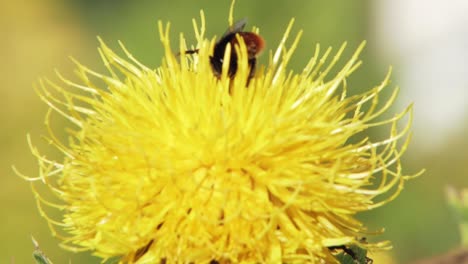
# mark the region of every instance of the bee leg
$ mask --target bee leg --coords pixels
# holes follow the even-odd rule
[[[246,87],[248,87],[251,79],[254,77],[256,68],[256,58],[254,57],[255,58],[251,58],[248,60],[249,66],[249,75],[247,80]]]
[[[185,54],[190,54],[188,55],[193,54],[194,54],[199,52],[199,49],[196,49],[192,50],[187,50],[186,49]]]

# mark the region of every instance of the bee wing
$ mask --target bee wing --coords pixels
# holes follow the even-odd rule
[[[237,21],[226,30],[228,31],[225,32],[221,38],[223,38],[230,34],[237,33],[241,32],[243,30],[247,23],[247,18],[244,18]]]

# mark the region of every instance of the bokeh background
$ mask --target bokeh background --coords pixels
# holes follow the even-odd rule
[[[333,46],[337,48],[344,40],[348,42],[348,55],[363,40],[369,41],[362,57],[364,64],[349,80],[349,89],[358,92],[376,85],[382,80],[390,65],[394,66],[393,85],[401,87],[401,95],[392,112],[400,111],[410,102],[415,102],[414,138],[404,160],[406,173],[414,173],[425,167],[427,171],[423,176],[407,183],[401,196],[388,205],[361,216],[373,228],[386,227],[386,233],[379,238],[391,239],[394,245],[391,255],[396,263],[404,263],[442,253],[458,245],[459,239],[456,221],[445,202],[444,187],[449,184],[459,187],[468,187],[468,132],[468,2],[464,0],[438,1],[434,0],[366,0],[344,1],[339,0],[255,1],[237,0],[235,12],[237,18],[248,17],[250,26],[258,26],[270,49],[274,49],[291,18],[296,18],[294,32],[304,29],[304,34],[291,63],[293,69],[299,70],[313,54],[316,43],[321,43],[322,47]],[[157,20],[171,21],[174,44],[180,32],[184,31],[189,43],[194,42],[191,18],[199,18],[199,9],[205,10],[208,36],[220,35],[226,30],[230,0],[171,1],[79,0],[30,0],[14,1],[0,0],[0,207],[2,216],[0,221],[0,263],[33,263],[31,235],[38,240],[43,250],[56,263],[99,263],[87,253],[74,254],[60,249],[57,240],[51,236],[45,220],[39,215],[29,184],[12,173],[12,164],[27,176],[37,176],[38,167],[28,148],[25,134],[30,133],[34,143],[48,156],[56,155],[40,136],[46,134],[44,123],[46,108],[32,89],[39,77],[55,78],[54,69],[59,69],[64,76],[73,76],[73,65],[69,59],[71,55],[95,70],[103,70],[97,51],[97,35],[101,36],[111,47],[117,47],[117,40],[123,41],[136,58],[150,67],[158,67],[163,57],[157,29]],[[56,119],[53,126],[60,127],[63,121]],[[265,63],[265,55],[260,61]]]

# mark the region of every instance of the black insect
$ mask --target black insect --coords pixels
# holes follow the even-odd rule
[[[257,55],[265,48],[265,42],[261,36],[252,32],[246,32],[242,30],[246,27],[247,19],[242,19],[231,26],[214,46],[213,54],[210,58],[212,68],[216,76],[220,75],[222,70],[223,60],[226,48],[229,42],[231,45],[231,50],[228,74],[231,78],[236,74],[238,66],[238,57],[234,47],[238,44],[238,40],[242,39],[246,45],[248,56],[248,63],[250,68],[249,79],[253,77],[255,71]],[[237,35],[241,38],[236,37]]]
[[[265,41],[261,36],[255,33],[242,31],[246,25],[247,19],[243,19],[238,21],[228,28],[228,29],[216,43],[213,50],[212,56],[210,56],[210,63],[215,76],[220,77],[222,70],[223,60],[227,45],[230,43],[231,50],[228,73],[229,77],[233,78],[237,72],[238,66],[238,56],[235,50],[235,46],[239,44],[238,41],[243,40],[247,48],[249,69],[249,76],[248,83],[253,76],[254,76],[257,57],[265,47]],[[197,53],[199,50],[188,50],[185,54],[190,54]]]
[[[335,253],[335,255],[341,262],[349,256],[353,262],[353,263],[360,264],[372,264],[373,260],[366,256],[368,251],[355,245],[348,246],[344,245],[339,245],[341,246],[334,246],[328,247],[328,249]],[[365,242],[365,240],[364,240],[360,242]]]

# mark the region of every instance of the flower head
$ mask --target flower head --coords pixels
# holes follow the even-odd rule
[[[162,66],[154,70],[141,64],[122,46],[126,58],[119,56],[101,42],[100,53],[109,73],[97,73],[78,63],[79,84],[60,77],[61,84],[43,80],[39,94],[52,110],[70,121],[75,127],[66,131],[70,141],[61,144],[50,129],[50,140],[63,154],[63,160],[59,162],[48,159],[32,147],[40,163],[40,179],[61,199],[61,205],[54,205],[37,196],[40,210],[45,203],[63,209],[63,220],[55,221],[44,214],[51,226],[60,225],[66,234],[62,241],[67,248],[89,250],[103,258],[120,257],[123,263],[285,263],[335,261],[329,247],[361,243],[359,238],[367,234],[365,226],[354,217],[356,213],[380,206],[393,199],[400,191],[407,176],[402,175],[400,158],[407,146],[410,122],[402,129],[397,129],[397,122],[411,112],[411,107],[387,120],[378,119],[393,103],[398,90],[381,106],[378,97],[390,81],[388,75],[380,85],[362,94],[347,96],[346,78],[361,64],[358,58],[363,44],[335,75],[329,76],[344,48],[343,44],[330,63],[331,48],[322,54],[318,45],[314,55],[302,72],[296,73],[287,70],[287,65],[299,40],[299,34],[290,47],[285,44],[291,28],[291,22],[275,53],[270,53],[268,66],[258,69],[246,88],[249,77],[248,53],[244,42],[226,49],[236,49],[239,65],[234,77],[228,76],[228,63],[224,63],[221,75],[215,77],[209,58],[215,42],[204,37],[204,18],[200,31],[195,23],[198,54],[185,54],[186,45],[182,36],[179,56],[172,51],[169,41],[169,28],[159,24],[165,55]],[[374,142],[367,138],[354,139],[370,128],[389,125],[389,138]],[[381,248],[388,245],[384,242],[363,244],[367,248]]]

